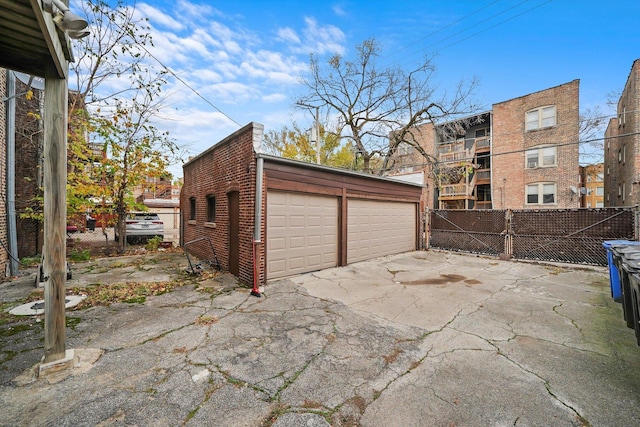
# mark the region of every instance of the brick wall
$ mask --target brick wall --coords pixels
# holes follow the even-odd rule
[[[577,143],[579,136],[579,79],[568,83],[493,105],[492,132],[492,190],[493,208],[499,209],[579,208],[580,198],[570,190],[571,186],[579,187],[579,147]],[[557,166],[532,169],[525,169],[525,150],[546,144],[551,145],[559,144],[557,151]],[[525,113],[537,107],[556,105],[556,126],[529,131],[525,131]],[[526,185],[540,182],[556,182],[556,203],[545,205],[526,205]]]
[[[40,111],[40,105],[42,98],[42,91],[33,90],[33,96],[30,100],[23,96],[16,97],[16,154],[15,177],[16,215],[19,257],[30,257],[41,253],[44,239],[43,234],[43,223],[39,221],[21,217],[30,208],[40,209],[39,203],[35,201],[35,197],[42,194],[42,168],[43,144],[42,123]],[[16,80],[16,93],[23,93],[27,91],[27,85]]]
[[[0,102],[0,191],[3,196],[2,200],[6,200],[6,170],[6,102]],[[8,260],[8,254],[6,247],[8,242],[7,231],[7,221],[6,202],[0,203],[0,235],[3,245],[0,245],[0,279],[4,279]],[[0,67],[0,99],[4,99],[7,93],[6,82],[6,70]]]
[[[239,215],[239,279],[247,285],[253,284],[253,241],[256,169],[256,158],[253,149],[254,133],[262,134],[263,126],[256,123],[250,123],[215,145],[183,166],[184,182],[180,197],[181,210],[183,214],[185,243],[205,236],[212,240],[218,259],[225,270],[229,270],[229,238],[228,193],[235,191],[239,193],[240,210]],[[216,196],[216,214],[215,223],[207,223],[207,195]],[[190,220],[190,198],[195,198],[196,204],[195,220]],[[259,271],[263,274],[264,251],[260,250],[259,256],[261,260]],[[206,253],[195,253],[196,256],[207,257]],[[260,284],[265,279],[261,275]]]

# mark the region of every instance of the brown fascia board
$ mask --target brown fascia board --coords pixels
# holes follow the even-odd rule
[[[299,167],[307,169],[322,171],[334,174],[341,175],[359,177],[374,180],[390,182],[397,184],[404,184],[421,188],[425,185],[400,180],[387,177],[382,177],[360,172],[311,163],[275,156],[259,153],[256,158],[261,158],[268,162],[277,163]]]

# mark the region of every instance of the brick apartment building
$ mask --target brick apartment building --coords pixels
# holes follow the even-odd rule
[[[429,161],[409,144],[402,143],[393,157],[393,166],[390,175],[403,175],[423,173],[426,187],[425,201],[427,207],[441,209],[519,209],[580,208],[580,194],[575,191],[580,185],[578,138],[579,128],[579,79],[564,84],[493,105],[491,110],[458,120],[434,125],[429,123],[419,126],[413,133],[413,139],[429,155]]]
[[[640,202],[640,59],[636,59],[633,63],[624,88],[617,104],[617,117],[610,120],[605,132],[604,155],[604,203],[606,207],[629,206],[637,206]]]

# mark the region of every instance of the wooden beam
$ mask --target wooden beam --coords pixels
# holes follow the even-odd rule
[[[43,259],[45,276],[49,279],[45,280],[45,355],[44,362],[48,363],[65,358],[66,354],[65,342],[66,338],[65,321],[66,247],[66,187],[67,165],[67,125],[68,91],[67,80],[59,77],[59,72],[52,64],[48,64],[45,69],[44,137],[44,248]]]
[[[43,35],[50,52],[53,63],[57,72],[57,77],[63,79],[68,79],[68,63],[64,53],[65,49],[58,35],[57,29],[52,17],[49,13],[45,13],[41,7],[41,4],[39,0],[30,0],[31,5]],[[68,44],[68,39],[65,38],[64,42]]]

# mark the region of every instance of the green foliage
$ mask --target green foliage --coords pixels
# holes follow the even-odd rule
[[[90,259],[91,257],[90,250],[88,249],[84,249],[80,250],[76,248],[74,248],[70,251],[69,256],[69,258],[73,261],[77,262],[82,261],[86,261]]]
[[[38,265],[41,261],[41,256],[39,255],[35,255],[37,256],[29,257],[25,257],[21,259],[20,258],[20,263],[24,266],[30,267],[34,267]]]
[[[160,236],[155,236],[152,238],[148,239],[146,243],[145,248],[150,251],[154,251],[157,250],[160,244],[163,240]]]
[[[272,154],[301,161],[313,163],[317,163],[317,152],[318,148],[316,144],[311,142],[309,137],[309,133],[302,129],[294,122],[291,129],[285,125],[279,130],[270,130],[265,135],[265,148]],[[355,162],[355,152],[353,144],[350,142],[342,143],[340,137],[334,132],[330,132],[326,131],[324,126],[320,124],[320,163],[324,165],[353,169]]]

